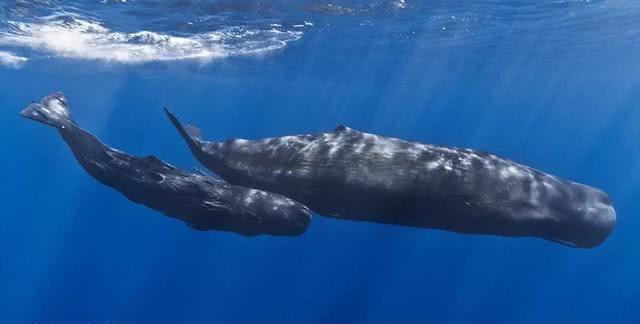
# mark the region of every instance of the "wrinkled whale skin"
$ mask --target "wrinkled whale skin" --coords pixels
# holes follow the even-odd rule
[[[282,235],[301,235],[310,224],[311,214],[307,207],[286,197],[280,195],[234,185],[202,175],[181,170],[153,156],[137,157],[107,146],[72,121],[66,108],[67,100],[61,93],[55,93],[42,99],[40,103],[33,103],[21,112],[22,116],[56,127],[80,164],[89,174],[100,182],[115,189],[132,201],[162,212],[168,216],[182,220],[195,229],[229,231],[248,236],[261,234]]]
[[[469,149],[443,147],[412,142],[365,133],[340,125],[334,132],[271,138],[256,140],[234,139],[221,142],[210,142],[199,139],[199,130],[192,126],[183,126],[171,112],[167,111],[168,116],[188,144],[192,152],[201,163],[230,183],[279,193],[301,202],[317,213],[336,218],[439,229],[465,233],[539,237],[575,247],[594,247],[603,242],[615,226],[616,216],[608,195],[601,190],[559,178],[494,155]]]

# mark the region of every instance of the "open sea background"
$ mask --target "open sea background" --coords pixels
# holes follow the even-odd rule
[[[0,8],[0,123],[2,184],[0,198],[0,323],[640,323],[640,221],[637,203],[640,199],[640,4],[636,0],[477,1],[202,1],[174,0],[84,1],[1,1]],[[336,220],[315,215],[308,232],[297,238],[246,237],[224,232],[195,232],[182,223],[132,202],[85,174],[55,130],[20,118],[16,113],[32,101],[59,89],[67,94],[75,121],[111,146],[139,155],[153,154],[184,169],[201,168],[162,112],[162,106],[169,106],[181,117],[200,126],[206,139],[257,138],[332,130],[338,123],[372,133],[437,144],[476,148],[494,153],[562,177],[604,189],[611,195],[618,217],[617,229],[601,247],[586,250],[569,248],[538,239],[462,235],[440,231]]]

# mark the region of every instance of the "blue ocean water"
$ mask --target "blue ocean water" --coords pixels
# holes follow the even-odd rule
[[[640,177],[640,3],[631,0],[485,1],[147,1],[22,1],[0,1],[0,99],[3,181],[0,210],[0,323],[640,323],[640,253],[638,209]],[[494,153],[571,180],[601,188],[611,195],[618,217],[616,230],[604,244],[594,249],[573,249],[537,239],[463,235],[440,231],[336,220],[315,215],[308,232],[296,238],[267,237],[246,238],[232,233],[194,231],[179,222],[131,201],[85,174],[54,130],[20,118],[16,113],[32,101],[57,90],[66,92],[75,121],[111,146],[139,155],[153,154],[184,169],[201,169],[162,112],[164,105],[201,127],[206,139],[257,138],[332,130],[338,123],[369,132],[430,143],[475,148]]]

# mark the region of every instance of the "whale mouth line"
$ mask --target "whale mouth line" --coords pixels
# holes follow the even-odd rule
[[[561,245],[572,247],[574,248],[579,247],[576,243],[567,240],[550,238],[545,238],[545,239]]]

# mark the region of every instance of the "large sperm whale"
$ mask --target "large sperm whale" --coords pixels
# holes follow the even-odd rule
[[[57,128],[61,136],[71,149],[80,165],[92,176],[100,182],[115,189],[123,194],[131,201],[139,203],[183,221],[196,230],[214,230],[229,231],[248,236],[263,234],[292,236],[302,234],[310,224],[311,214],[307,207],[286,197],[276,194],[229,184],[203,175],[186,172],[164,162],[153,156],[137,157],[112,148],[99,141],[96,137],[79,127],[71,118],[68,110],[66,97],[60,92],[45,97],[38,103],[33,103],[21,112],[22,116]]]
[[[233,139],[221,142],[211,142],[200,139],[200,130],[193,126],[181,124],[174,114],[167,110],[168,116],[198,160],[208,168],[230,183],[279,193],[301,202],[317,213],[337,218],[430,228],[466,233],[537,237],[574,247],[590,248],[601,244],[613,230],[616,220],[616,214],[606,193],[591,187],[562,179],[494,155],[469,149],[443,147],[412,142],[365,133],[340,125],[334,132],[253,140]]]

